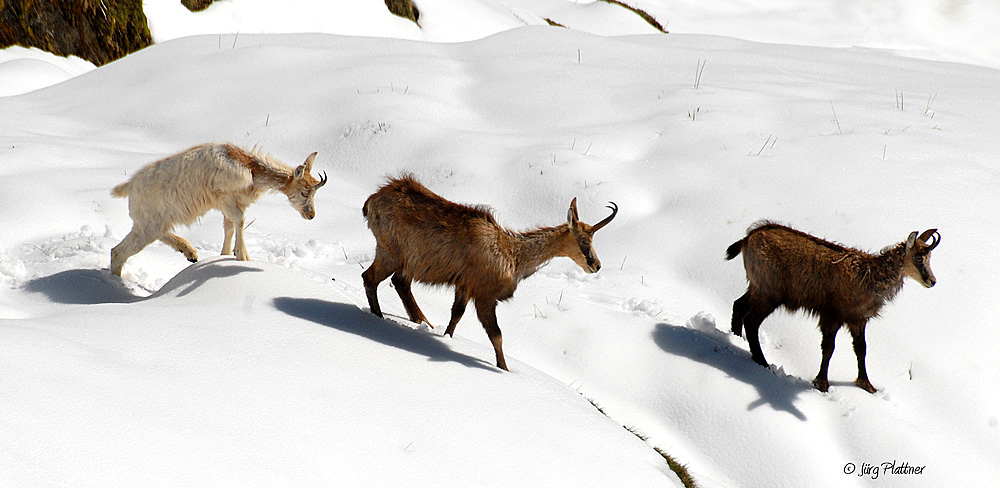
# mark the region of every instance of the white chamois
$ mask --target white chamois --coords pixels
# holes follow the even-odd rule
[[[111,273],[120,276],[125,261],[155,240],[160,240],[183,254],[191,262],[197,262],[197,253],[189,241],[171,232],[173,227],[180,224],[188,226],[211,209],[218,209],[224,216],[224,237],[222,255],[235,254],[237,260],[249,260],[243,233],[246,208],[267,191],[277,191],[285,194],[294,208],[307,220],[315,218],[314,193],[327,182],[325,174],[318,180],[310,175],[317,152],[309,155],[303,164],[294,169],[256,149],[248,152],[230,144],[212,143],[197,146],[172,156],[148,164],[137,171],[130,180],[115,187],[110,194],[115,197],[129,197],[129,212],[133,222],[132,230],[111,252]],[[231,244],[235,232],[235,248]]]

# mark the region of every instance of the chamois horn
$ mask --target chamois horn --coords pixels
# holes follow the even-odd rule
[[[937,231],[937,229],[928,229],[919,236],[919,240],[927,243],[927,251],[933,250],[940,242],[940,235]]]
[[[611,204],[605,207],[612,209],[612,214],[596,224],[592,226],[592,231],[595,232],[603,227],[607,224],[614,219],[618,211],[618,206],[613,202],[608,202]]]

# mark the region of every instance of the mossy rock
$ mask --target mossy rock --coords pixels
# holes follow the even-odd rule
[[[0,0],[0,48],[15,45],[34,47],[63,56],[75,55],[98,65],[102,65],[153,44],[142,7],[142,0]]]
[[[181,0],[181,3],[192,12],[196,12],[201,11],[209,7],[215,0]]]
[[[416,23],[419,19],[419,12],[418,10],[411,0],[385,0],[385,4],[390,12],[398,16],[406,18]]]

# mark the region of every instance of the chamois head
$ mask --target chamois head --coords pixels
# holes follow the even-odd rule
[[[316,190],[326,184],[327,180],[325,172],[317,180],[311,173],[317,153],[315,152],[308,156],[303,164],[295,168],[293,177],[286,188],[285,193],[293,207],[300,212],[301,216],[305,219],[310,220],[315,217],[314,196]]]
[[[933,287],[936,283],[936,279],[930,267],[930,252],[940,243],[940,235],[936,229],[929,229],[918,236],[918,231],[912,232],[905,242],[903,273],[927,288]]]
[[[587,273],[596,273],[601,267],[601,263],[592,246],[592,239],[595,232],[603,227],[615,217],[618,210],[617,205],[612,202],[606,207],[612,210],[612,214],[593,226],[579,221],[575,197],[570,204],[567,216],[570,235],[573,239],[571,243],[566,244],[561,255],[569,257]]]

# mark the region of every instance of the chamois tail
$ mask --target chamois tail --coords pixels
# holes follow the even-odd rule
[[[129,181],[120,184],[113,188],[111,194],[113,197],[122,198],[129,196],[131,186]]]
[[[744,238],[740,240],[735,242],[728,247],[726,251],[726,260],[732,260],[741,253],[742,249],[746,242],[748,238]]]

